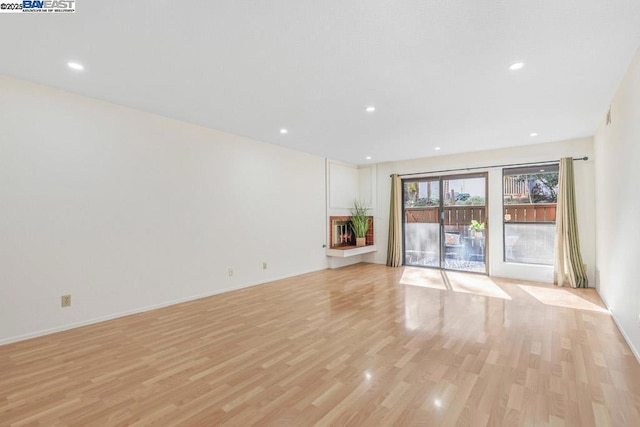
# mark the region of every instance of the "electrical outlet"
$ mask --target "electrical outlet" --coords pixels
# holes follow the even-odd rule
[[[228,276],[231,277],[233,276],[234,272],[235,271],[231,268],[229,268],[228,271]]]
[[[63,295],[61,298],[61,307],[69,307],[71,304],[71,295]]]
[[[263,270],[265,270],[269,267],[268,266],[267,262],[263,262],[262,265]]]

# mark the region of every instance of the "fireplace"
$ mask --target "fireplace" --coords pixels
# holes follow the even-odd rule
[[[331,221],[331,231],[332,229],[331,245],[329,245],[333,248],[343,246],[352,246],[356,244],[356,239],[354,234],[349,220],[341,220],[339,219]]]
[[[356,237],[352,229],[349,216],[331,216],[329,220],[329,229],[330,233],[329,240],[331,249],[335,249],[355,247],[356,243]],[[374,244],[373,237],[373,217],[369,215],[369,229],[366,236],[366,245],[369,246]]]

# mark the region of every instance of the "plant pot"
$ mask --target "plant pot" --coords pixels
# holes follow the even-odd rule
[[[470,237],[475,238],[482,238],[484,230],[471,230],[469,234],[470,234]]]
[[[356,245],[357,247],[361,247],[366,246],[366,237],[357,237],[356,240]]]

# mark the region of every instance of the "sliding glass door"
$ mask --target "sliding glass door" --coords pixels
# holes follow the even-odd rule
[[[486,242],[487,228],[486,215],[487,183],[486,174],[474,174],[448,177],[434,177],[403,180],[404,222],[404,265],[410,265],[486,273]]]

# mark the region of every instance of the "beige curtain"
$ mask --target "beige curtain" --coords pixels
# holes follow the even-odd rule
[[[391,177],[390,219],[387,256],[387,266],[397,267],[402,265],[402,184],[399,175],[395,174]]]
[[[588,281],[580,250],[576,213],[573,162],[573,158],[561,158],[560,163],[557,202],[554,271],[554,283],[562,287],[566,281],[574,288],[588,286]]]

